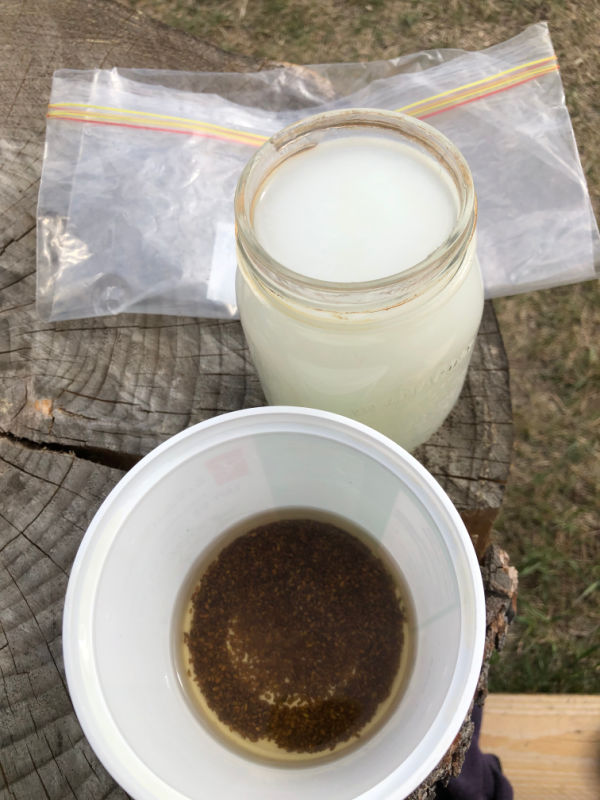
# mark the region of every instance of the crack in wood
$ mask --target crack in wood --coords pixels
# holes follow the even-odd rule
[[[138,403],[134,401],[130,401],[114,399],[106,399],[93,395],[66,388],[61,391],[61,394],[69,394],[86,399],[101,403],[108,403],[111,405],[123,405],[135,407],[140,407]]]
[[[36,221],[31,226],[26,229],[22,234],[16,237],[9,239],[0,249],[0,257],[6,252],[6,250],[14,244],[20,241],[33,231],[36,227]],[[7,288],[6,286],[1,288]],[[22,278],[17,279],[21,280]]]
[[[114,406],[120,405],[124,406],[128,406],[139,409],[143,414],[154,414],[178,416],[189,416],[189,412],[166,409],[154,408],[147,408],[135,401],[118,400],[114,399],[109,400],[68,389],[62,389],[59,395],[69,394],[96,402],[101,403],[105,403]],[[94,422],[98,418],[89,416],[69,410],[61,406],[55,406],[52,411]]]
[[[29,345],[24,345],[26,346],[15,348],[11,348],[7,350],[0,351],[0,355],[12,355],[19,352],[26,351],[30,350],[31,349]]]
[[[9,798],[12,800],[14,800],[14,794],[10,787],[7,775],[2,765],[2,761],[0,759],[0,774],[4,782],[4,784],[7,789]]]
[[[56,763],[60,773],[67,785],[71,792],[73,797],[77,800],[77,795],[67,776],[61,767],[60,763],[55,759],[55,763]]]
[[[24,467],[11,461],[4,456],[0,456],[0,461],[33,478],[56,487],[51,499],[53,499],[58,489],[61,488],[61,484],[48,478],[29,471]],[[77,494],[72,492],[71,492],[73,494]]]
[[[0,512],[0,519],[4,520],[7,524],[17,532],[16,536],[13,539],[20,535],[21,531],[18,527],[14,525],[11,521]],[[0,549],[0,553],[4,548],[9,542],[5,543]]]
[[[26,748],[28,753],[30,757],[31,763],[40,783],[43,790],[45,796],[47,800],[51,800],[50,796],[43,781],[34,757],[27,743],[25,743]],[[31,717],[35,727],[37,732],[37,726],[35,726],[35,720]]]
[[[7,314],[14,311],[30,307],[35,305],[35,299],[27,302],[18,304],[4,308],[0,310],[0,314]],[[0,289],[1,292],[4,289]]]
[[[21,536],[20,532],[3,544],[0,548],[0,554]],[[3,517],[1,518],[7,520],[5,519],[7,518]],[[12,526],[12,523],[8,523],[11,524]]]
[[[505,479],[500,479],[490,476],[480,475],[476,477],[472,475],[460,475],[447,472],[441,472],[440,475],[445,478],[452,480],[463,480],[471,482],[475,480],[489,482],[503,486],[507,483]]]
[[[94,417],[82,414],[82,413],[69,410],[60,406],[55,406],[52,410],[53,417],[51,427],[49,432],[51,432],[56,414],[63,414],[63,415],[92,422],[96,422],[96,417]]]
[[[39,442],[37,438],[31,440],[26,437],[17,436],[18,439],[22,439],[25,442],[29,441],[40,444],[45,449],[52,450],[55,444],[64,447],[65,451],[73,454],[75,447],[86,447],[86,438],[68,436],[67,434],[63,434],[62,439],[64,440],[65,444],[61,445],[57,442],[47,442],[49,443]],[[24,424],[23,428],[32,432],[37,435],[41,433],[38,427],[32,425]],[[43,432],[46,433],[51,433],[51,427],[50,430]],[[77,444],[66,444],[66,442],[72,442]],[[2,433],[9,433],[11,432],[5,431]]]
[[[66,683],[61,671],[59,668],[48,642],[40,625],[36,615],[28,600],[26,595],[22,590],[19,584],[6,564],[4,565],[6,572],[12,581],[18,592],[22,598],[39,632],[41,639],[45,645],[48,653],[57,673],[57,674],[64,689],[68,696],[68,691]]]
[[[57,757],[44,730],[40,733],[44,738],[50,754],[50,758],[41,765],[43,768],[47,764],[53,763],[58,771],[59,774],[63,779],[71,791],[74,797],[78,796],[74,792],[69,780],[62,769]],[[69,739],[71,745],[71,749],[74,749],[73,744]],[[59,755],[67,751],[63,750]],[[37,767],[34,766],[37,773]],[[64,798],[64,795],[60,796]]]
[[[36,270],[35,269],[25,274],[18,276],[12,281],[1,286],[0,291],[4,291],[7,289],[36,274]],[[9,242],[4,249],[9,246]],[[3,309],[4,312],[8,309]]]
[[[3,692],[2,694],[5,699],[10,714],[14,716],[14,710],[11,702],[10,697],[7,686],[6,677],[2,671],[2,676]],[[11,732],[10,736],[12,744],[14,744],[15,740]],[[8,647],[9,644],[7,640],[5,647]],[[9,652],[12,657],[12,652],[9,647]]]
[[[53,557],[28,536],[27,536],[24,530],[21,535],[35,548],[44,556],[50,560],[57,568],[62,573],[68,578],[69,574],[59,563],[55,561]],[[28,524],[27,528],[33,524],[50,504],[54,498],[56,491],[32,521]]]
[[[94,765],[87,756],[87,755],[83,746],[78,746],[78,750],[89,765],[91,771],[96,777],[100,784],[102,781],[102,776],[98,774],[98,773]]]
[[[104,448],[82,445],[67,445],[51,442],[40,442],[13,434],[7,431],[0,431],[0,440],[4,439],[23,448],[34,451],[51,451],[88,461],[111,468],[127,471],[141,459],[141,455],[120,451],[114,451]],[[31,476],[56,485],[55,483],[36,475]],[[13,464],[1,458],[15,468],[22,470],[21,466]]]

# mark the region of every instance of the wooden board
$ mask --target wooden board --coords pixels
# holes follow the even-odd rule
[[[516,800],[596,800],[600,795],[600,696],[570,695],[526,695],[497,694],[488,696],[484,711],[480,744],[483,752],[492,752],[500,758],[504,771],[514,788]]]

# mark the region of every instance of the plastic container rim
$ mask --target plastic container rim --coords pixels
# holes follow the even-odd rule
[[[397,770],[355,799],[403,798],[418,786],[437,765],[451,744],[467,714],[476,688],[483,658],[485,635],[485,600],[479,566],[470,537],[453,503],[430,473],[410,454],[390,439],[363,424],[339,415],[314,409],[289,406],[271,406],[230,412],[201,422],[171,437],[148,453],[115,485],[98,509],[84,535],[73,564],[67,588],[63,617],[63,655],[68,687],[77,716],[88,741],[104,765],[117,782],[138,800],[190,800],[186,796],[167,784],[139,757],[121,734],[104,699],[98,680],[90,687],[85,680],[95,673],[92,650],[92,632],[84,622],[82,609],[85,603],[88,614],[93,614],[97,581],[103,565],[98,563],[98,545],[104,545],[104,560],[119,528],[105,521],[114,505],[123,502],[129,514],[143,495],[122,498],[131,490],[131,484],[144,478],[144,473],[155,470],[153,484],[182,459],[170,460],[169,453],[188,439],[207,434],[207,442],[187,455],[194,455],[212,444],[230,441],[243,432],[247,434],[289,431],[319,433],[340,443],[369,446],[366,456],[406,467],[414,480],[407,486],[422,500],[418,490],[425,491],[450,521],[472,580],[470,586],[460,589],[472,593],[475,607],[472,619],[474,645],[469,664],[451,719],[437,741],[411,775],[398,783]],[[214,437],[220,427],[224,436],[216,442]],[[96,580],[87,580],[88,573],[96,571]]]

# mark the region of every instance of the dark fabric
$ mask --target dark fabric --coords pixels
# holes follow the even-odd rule
[[[479,739],[482,717],[482,708],[476,705],[473,709],[472,718],[474,725],[474,732],[472,742],[467,752],[462,770],[458,777],[450,779],[448,786],[438,789],[436,796],[437,800],[513,800],[513,791],[510,784],[502,772],[500,761],[495,755],[483,754],[479,748]]]

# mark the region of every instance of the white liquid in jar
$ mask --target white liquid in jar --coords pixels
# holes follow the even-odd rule
[[[258,240],[269,254],[288,269],[316,279],[341,283],[370,281],[400,272],[420,262],[447,239],[456,221],[458,210],[456,191],[443,167],[431,157],[407,144],[373,137],[351,136],[321,143],[289,158],[268,176],[255,202],[253,223]]]
[[[269,404],[306,406],[342,414],[370,425],[411,451],[437,430],[454,405],[463,386],[483,308],[483,287],[473,239],[458,264],[454,263],[452,279],[442,279],[428,287],[419,286],[408,302],[400,302],[390,289],[389,302],[375,309],[356,312],[329,307],[326,302],[296,302],[293,297],[263,288],[241,248],[238,252],[237,298],[243,329]],[[264,179],[252,201],[254,235],[271,257],[287,268],[308,278],[344,284],[359,283],[401,274],[418,263],[448,240],[459,214],[458,191],[446,166],[402,140],[359,134],[320,142],[280,162]]]

